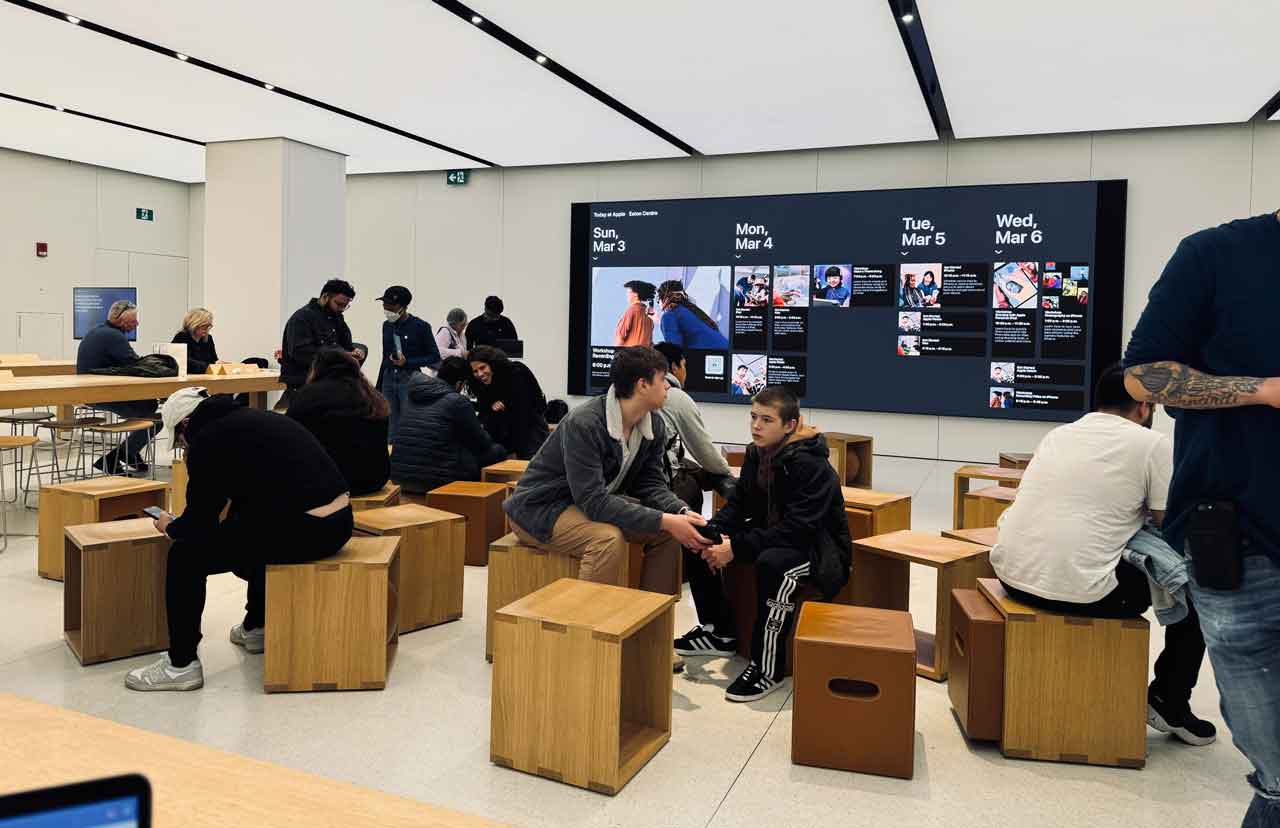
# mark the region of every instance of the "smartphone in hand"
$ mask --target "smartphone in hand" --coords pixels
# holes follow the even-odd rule
[[[159,520],[167,514],[164,510],[154,506],[148,506],[143,509],[144,514],[154,519]]]

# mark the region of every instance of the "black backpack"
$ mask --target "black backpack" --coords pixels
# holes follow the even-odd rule
[[[90,370],[90,374],[152,378],[177,377],[179,372],[176,360],[171,356],[164,354],[149,354],[128,365],[103,368]]]

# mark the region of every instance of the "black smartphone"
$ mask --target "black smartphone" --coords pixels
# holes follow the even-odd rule
[[[148,506],[143,509],[143,512],[150,517],[154,519],[159,519],[168,513],[156,506]]]
[[[1236,590],[1242,581],[1242,541],[1237,510],[1234,503],[1229,501],[1206,501],[1197,504],[1188,519],[1186,541],[1196,581],[1202,587],[1220,590]]]
[[[710,525],[701,525],[696,527],[699,534],[714,544],[719,544],[722,540],[721,534],[713,529]]]

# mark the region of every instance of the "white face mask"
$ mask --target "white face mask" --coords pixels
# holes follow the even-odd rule
[[[393,322],[399,321],[401,315],[400,312],[384,310],[384,315],[388,321]]]

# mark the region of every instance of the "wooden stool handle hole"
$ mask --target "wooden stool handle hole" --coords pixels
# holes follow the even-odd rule
[[[880,687],[874,683],[855,679],[843,678],[831,678],[828,683],[828,690],[837,697],[869,701],[878,698],[880,694]]]

